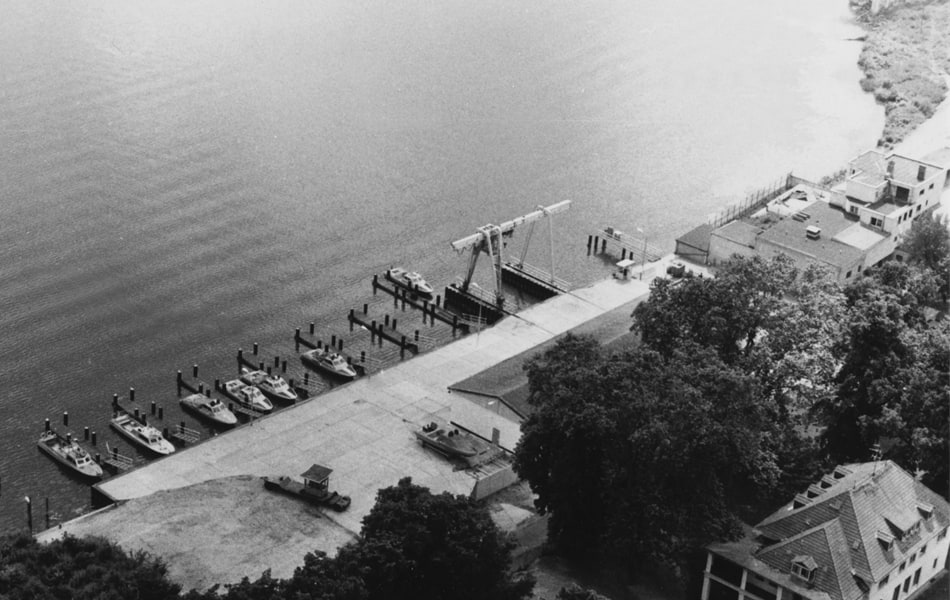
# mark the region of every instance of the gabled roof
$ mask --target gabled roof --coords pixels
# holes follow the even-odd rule
[[[826,593],[832,598],[846,600],[856,600],[864,594],[851,573],[848,541],[838,519],[833,519],[777,544],[764,548],[757,553],[757,558],[778,571],[790,573],[791,564],[800,558],[810,559],[815,568],[810,587]]]
[[[877,583],[924,541],[932,538],[950,523],[950,503],[922,484],[891,460],[840,466],[809,487],[806,492],[756,525],[753,534],[738,542],[715,544],[709,547],[710,551],[809,599],[856,600],[863,597],[869,586]],[[792,562],[797,561],[809,568],[813,560],[816,567],[811,583],[793,575]]]
[[[789,505],[772,514],[756,526],[762,537],[779,543],[762,550],[760,554],[833,521],[838,523],[846,541],[847,573],[853,568],[856,575],[867,581],[876,582],[904,559],[908,551],[923,539],[928,539],[950,523],[950,504],[890,460],[841,466],[829,477],[822,478],[824,493],[809,500],[804,506]],[[897,540],[889,551],[878,532],[895,536]],[[900,538],[917,523],[921,523],[918,533]],[[931,519],[924,518],[927,506],[933,506]]]

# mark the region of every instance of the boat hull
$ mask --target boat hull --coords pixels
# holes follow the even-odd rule
[[[237,417],[228,410],[224,416],[218,416],[208,411],[193,403],[185,401],[187,399],[179,399],[180,405],[200,418],[204,420],[218,425],[227,426],[233,426],[237,424]]]
[[[357,373],[354,371],[351,373],[341,372],[322,362],[319,358],[315,358],[305,353],[306,354],[301,355],[301,361],[307,366],[318,371],[346,381],[352,380],[357,377]]]
[[[125,419],[121,416],[110,421],[110,426],[134,445],[157,455],[169,455],[175,451],[174,446],[164,438],[165,444],[157,445],[148,444],[137,436],[134,432],[129,429],[130,426],[134,426],[134,419],[127,416]]]
[[[101,479],[104,474],[100,466],[94,462],[91,462],[89,468],[81,468],[71,462],[47,444],[41,440],[38,444],[39,449],[50,457],[61,466],[65,468],[71,473],[90,479]]]

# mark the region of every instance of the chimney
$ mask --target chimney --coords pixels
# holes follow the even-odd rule
[[[492,445],[497,446],[499,445],[500,437],[500,432],[498,428],[492,428]]]
[[[812,240],[816,240],[820,238],[821,229],[817,226],[811,225],[806,228],[806,237]]]
[[[926,166],[922,165],[919,165],[918,168],[917,176],[917,180],[921,182],[924,181],[926,174]]]
[[[894,160],[890,160],[887,164],[887,176],[892,179],[894,172],[895,166],[895,162]]]

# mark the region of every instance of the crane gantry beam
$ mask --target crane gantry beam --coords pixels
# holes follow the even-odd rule
[[[565,211],[569,208],[571,201],[565,200],[546,207],[539,206],[536,210],[498,225],[489,224],[478,228],[477,232],[451,243],[452,248],[458,253],[471,250],[467,273],[462,283],[461,290],[467,292],[472,279],[479,255],[484,252],[490,256],[494,278],[496,302],[499,307],[503,304],[502,283],[503,254],[504,248],[503,238],[511,236],[518,227],[530,224],[528,242],[535,222],[543,218]],[[551,267],[553,277],[553,228],[551,232],[552,263]],[[521,259],[522,264],[527,250],[527,240]]]

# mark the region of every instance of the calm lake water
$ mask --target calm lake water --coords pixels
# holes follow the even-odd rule
[[[562,2],[288,1],[277,4],[246,0],[194,2],[0,0],[0,429],[0,531],[26,528],[24,496],[33,496],[35,522],[42,525],[42,499],[61,520],[89,509],[89,486],[68,476],[35,448],[45,417],[59,427],[65,410],[75,435],[86,425],[126,454],[142,457],[108,430],[111,397],[134,386],[139,400],[163,405],[169,424],[180,420],[172,377],[198,363],[206,380],[234,375],[234,350],[260,342],[263,352],[290,356],[293,375],[301,372],[293,352],[292,330],[315,320],[321,335],[344,334],[349,348],[369,347],[366,332],[347,332],[345,311],[370,301],[381,316],[386,302],[372,299],[369,278],[390,264],[411,266],[442,287],[464,272],[465,257],[457,257],[448,244],[486,223],[496,223],[564,199],[574,200],[570,211],[554,218],[556,273],[579,286],[607,275],[605,261],[585,256],[586,236],[609,224],[629,232],[642,227],[652,243],[672,251],[674,239],[724,204],[790,170],[815,179],[876,142],[884,114],[859,87],[857,28],[850,22],[846,1],[648,0]],[[549,245],[536,234],[529,259],[546,268]]]

